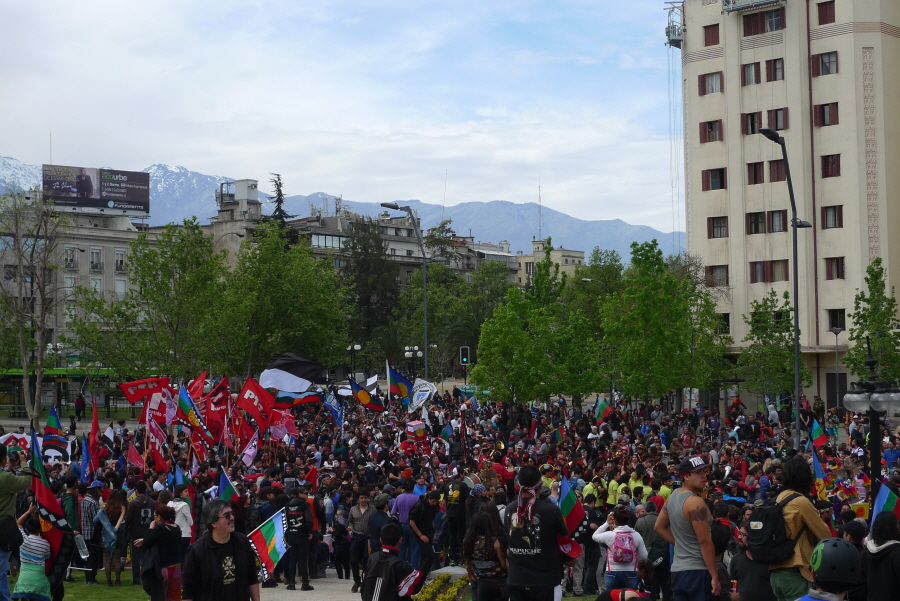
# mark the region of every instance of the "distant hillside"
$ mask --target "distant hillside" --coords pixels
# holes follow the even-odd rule
[[[503,240],[510,241],[512,251],[531,252],[531,241],[539,235],[538,220],[539,206],[535,203],[518,204],[501,200],[485,202],[469,202],[443,208],[439,205],[413,200],[399,200],[399,204],[411,206],[420,218],[424,230],[437,225],[442,218],[453,220],[453,227],[460,235],[472,235],[476,241],[497,243]],[[646,226],[629,224],[621,220],[586,221],[543,206],[543,226],[540,230],[542,237],[552,237],[554,246],[590,252],[594,247],[617,250],[627,262],[630,252],[630,243],[657,239],[665,254],[684,248],[684,232],[665,233]],[[151,225],[159,225],[195,216],[202,222],[216,214],[214,194],[220,183],[234,181],[229,177],[206,175],[191,171],[184,167],[155,164],[142,170],[151,174]],[[40,166],[24,164],[13,158],[0,156],[0,191],[23,189],[40,185]],[[310,204],[323,209],[327,199],[330,210],[334,210],[334,195],[318,192],[307,196],[299,195],[287,197],[285,207],[290,214],[305,216],[310,214]],[[344,200],[344,205],[359,214],[373,216],[385,210],[378,203]],[[271,211],[270,205],[265,204],[264,213]],[[265,201],[266,195],[260,192],[260,199]]]

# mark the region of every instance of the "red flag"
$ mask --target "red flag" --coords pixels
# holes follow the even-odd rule
[[[207,452],[206,447],[198,433],[196,431],[192,431],[191,436],[191,445],[196,455],[201,462],[207,461]]]
[[[91,456],[91,465],[92,473],[96,471],[100,465],[100,453],[103,445],[100,441],[100,434],[96,399],[94,399],[92,412],[92,422],[89,441]]]
[[[155,467],[156,471],[167,470],[167,463],[164,457],[164,447],[166,440],[166,435],[160,427],[155,421],[152,420],[147,423],[147,445],[148,453],[155,463]]]
[[[203,391],[205,386],[207,371],[203,371],[200,375],[185,386],[188,392],[193,400],[200,399],[203,395]]]
[[[255,419],[260,433],[264,432],[268,427],[274,403],[274,397],[257,382],[252,378],[248,378],[237,398],[236,402],[236,406],[242,409]]]
[[[148,420],[148,417],[158,424],[165,424],[166,420],[167,404],[166,399],[171,397],[174,394],[171,388],[166,387],[160,391],[152,393],[145,401],[139,423],[146,424]]]
[[[128,456],[128,462],[132,465],[140,468],[142,472],[145,470],[144,462],[142,457],[137,451],[134,445],[129,445]]]
[[[145,399],[155,393],[161,392],[163,388],[167,387],[171,379],[167,377],[163,378],[149,378],[117,385],[122,391],[130,404],[134,404],[139,401]]]
[[[274,409],[270,420],[269,427],[272,432],[279,428],[283,428],[287,434],[290,434],[294,436],[299,436],[299,431],[297,430],[296,423],[293,416],[290,412],[282,411]]]
[[[204,397],[197,404],[200,411],[206,422],[207,427],[215,440],[221,440],[225,424],[225,417],[231,397],[227,375]]]

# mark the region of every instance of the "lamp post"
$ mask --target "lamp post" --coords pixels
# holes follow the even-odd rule
[[[835,408],[839,407],[840,403],[839,386],[839,371],[838,338],[839,334],[845,329],[839,326],[833,326],[830,330],[835,336]],[[827,409],[827,402],[826,404],[826,411]]]
[[[798,270],[798,228],[811,228],[811,223],[798,219],[797,210],[789,166],[789,162],[784,137],[780,136],[775,130],[768,128],[762,128],[759,132],[768,139],[781,147],[784,164],[792,215],[791,224],[792,229],[793,295],[793,314],[794,330],[793,334],[794,350],[794,399],[795,421],[795,448],[799,450],[801,437],[800,432],[800,356],[798,299],[799,293]]]
[[[872,484],[871,498],[877,497],[880,480],[882,432],[880,417],[880,413],[886,411],[890,412],[900,408],[900,390],[895,388],[896,383],[877,380],[876,366],[878,361],[873,358],[870,344],[867,337],[868,357],[865,363],[869,370],[869,380],[864,382],[852,382],[850,390],[844,395],[843,400],[844,407],[852,412],[861,413],[867,412],[870,425],[869,442],[868,446],[869,456],[869,464],[868,469]]]
[[[405,349],[406,350],[405,357],[407,358],[411,368],[411,372],[415,375],[416,371],[416,358],[423,358],[423,353],[418,346],[406,346]],[[427,357],[427,353],[425,356]]]
[[[428,380],[428,367],[429,363],[428,356],[428,327],[427,304],[427,259],[418,222],[413,216],[411,207],[407,206],[400,207],[397,203],[389,202],[384,202],[381,206],[392,210],[403,211],[407,213],[413,224],[419,246],[422,253],[423,283],[423,325],[424,347],[424,379]]]
[[[356,378],[355,353],[362,349],[360,344],[352,344],[347,347],[347,351],[351,354],[351,371],[354,381]]]
[[[214,242],[214,248],[219,241],[225,237],[230,235],[234,235],[238,237],[239,238],[244,238],[245,236],[246,235],[238,232],[227,232],[217,237]]]

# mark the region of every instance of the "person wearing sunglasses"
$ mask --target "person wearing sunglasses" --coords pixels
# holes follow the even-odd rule
[[[247,536],[235,531],[235,514],[230,504],[222,500],[212,500],[203,509],[203,515],[208,530],[188,549],[182,572],[182,601],[260,601],[260,592],[257,559]]]

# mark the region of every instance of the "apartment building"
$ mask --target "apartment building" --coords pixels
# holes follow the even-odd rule
[[[548,250],[546,250],[547,240],[532,240],[532,253],[528,256],[521,251],[517,253],[516,261],[519,272],[517,276],[517,284],[524,286],[529,285],[535,274],[535,264],[545,259]],[[584,264],[584,251],[568,249],[558,247],[549,250],[551,261],[560,267],[560,272],[572,277],[578,267]]]
[[[848,385],[844,367],[835,368],[835,354],[847,351],[849,318],[856,290],[864,286],[865,269],[873,258],[882,257],[892,286],[900,283],[900,187],[900,68],[900,1],[884,0],[685,0],[681,8],[681,27],[666,28],[670,45],[681,48],[688,251],[703,258],[712,284],[725,287],[728,293],[718,305],[739,353],[749,329],[741,316],[750,314],[750,304],[774,288],[779,294],[792,289],[791,219],[786,166],[779,146],[758,132],[763,128],[775,129],[785,140],[799,218],[813,227],[799,229],[798,276],[802,359],[814,377],[805,394],[826,397],[831,407]]]

